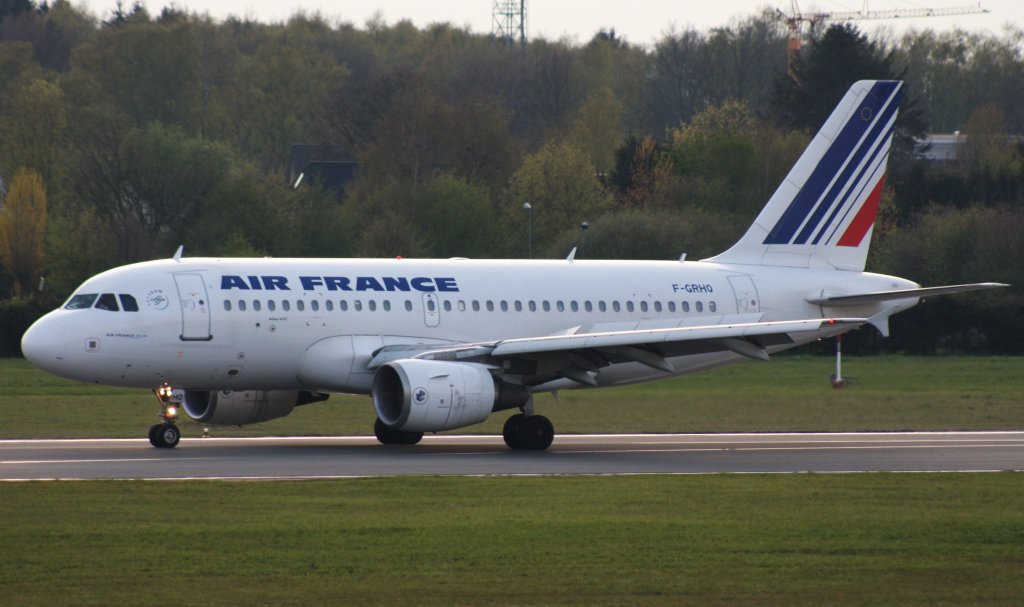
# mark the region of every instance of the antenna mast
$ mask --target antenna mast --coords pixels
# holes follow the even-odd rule
[[[504,41],[507,46],[514,46],[517,42],[524,48],[526,44],[526,0],[493,0],[493,18],[492,33],[495,37]]]

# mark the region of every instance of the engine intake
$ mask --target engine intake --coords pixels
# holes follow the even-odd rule
[[[522,406],[529,400],[530,392],[526,387],[502,382],[494,378],[488,368],[482,364],[409,359],[386,363],[375,372],[372,395],[377,416],[388,427],[402,431],[427,432],[447,430],[464,427],[485,421],[491,412]]]

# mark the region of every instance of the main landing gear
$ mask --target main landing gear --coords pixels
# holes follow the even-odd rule
[[[175,424],[178,414],[177,408],[170,400],[173,391],[169,385],[163,384],[154,391],[161,405],[161,411],[159,415],[163,421],[151,427],[149,431],[149,441],[155,448],[174,448],[180,442],[180,431]]]
[[[506,444],[510,449],[541,451],[545,450],[552,444],[554,436],[554,430],[552,422],[548,418],[533,413],[533,401],[531,396],[528,402],[521,408],[523,412],[511,416],[504,425],[503,432],[503,437]]]

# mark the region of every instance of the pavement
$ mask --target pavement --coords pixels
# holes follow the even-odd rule
[[[918,433],[890,432],[880,433],[706,434],[580,435],[559,435],[550,449],[543,452],[510,451],[499,436],[465,435],[429,435],[417,446],[382,446],[372,437],[184,438],[176,449],[155,449],[144,439],[0,440],[0,480],[105,479],[228,479],[247,480],[326,479],[414,475],[497,476],[506,475],[584,475],[754,473],[799,473],[1024,471],[1024,432],[940,432]]]

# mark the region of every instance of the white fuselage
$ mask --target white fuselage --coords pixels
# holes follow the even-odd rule
[[[130,295],[137,303],[138,311],[58,308],[33,325],[23,341],[27,356],[46,370],[65,377],[108,385],[154,388],[165,383],[197,390],[300,390],[369,393],[373,374],[366,364],[384,346],[426,344],[464,344],[566,333],[713,325],[843,316],[871,317],[883,307],[875,303],[836,311],[806,302],[808,298],[916,287],[915,283],[895,277],[849,271],[695,262],[556,260],[266,259],[186,258],[139,263],[110,270],[86,281],[71,299],[84,294]],[[337,382],[312,381],[303,370],[304,353],[320,341],[341,336],[351,340],[351,359],[338,362]],[[671,374],[638,363],[623,363],[601,372],[598,385],[613,385],[662,378]],[[739,354],[719,352],[672,358],[676,375],[742,360]],[[581,387],[575,382],[564,380],[537,388]],[[773,351],[818,338],[812,335],[798,343],[777,347]]]

